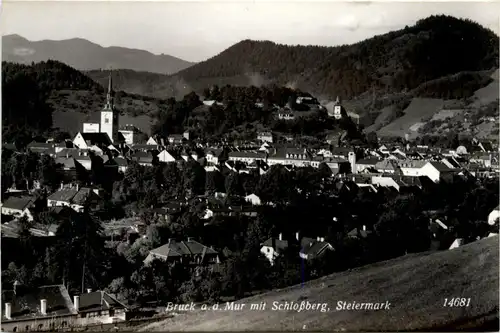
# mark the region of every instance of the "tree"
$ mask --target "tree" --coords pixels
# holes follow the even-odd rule
[[[103,228],[98,221],[90,215],[85,213],[77,215],[73,215],[67,220],[62,222],[58,229],[56,234],[57,240],[55,253],[60,275],[75,288],[83,289],[88,285],[97,287],[102,278],[102,274],[106,272],[107,260],[107,256],[102,235]]]
[[[193,195],[199,195],[204,194],[205,186],[205,178],[206,174],[204,168],[198,163],[194,161],[190,160],[190,161],[186,163],[183,174],[183,185],[185,189]]]
[[[220,192],[224,191],[224,185],[225,181],[223,175],[218,171],[213,171],[211,172],[207,172],[206,175],[205,192],[208,194],[212,195],[216,192]]]
[[[241,197],[243,196],[244,192],[241,182],[239,174],[235,172],[231,172],[226,178],[225,182],[226,196],[226,201],[230,204],[236,205],[241,203]]]

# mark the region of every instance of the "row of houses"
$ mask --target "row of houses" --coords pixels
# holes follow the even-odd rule
[[[64,330],[96,324],[106,324],[127,320],[128,307],[109,294],[104,291],[93,291],[89,289],[84,293],[70,297],[68,291],[64,285],[56,285],[42,286],[33,288],[21,285],[16,281],[13,286],[12,290],[2,290],[2,313],[1,322],[2,330],[11,332],[46,331]]]

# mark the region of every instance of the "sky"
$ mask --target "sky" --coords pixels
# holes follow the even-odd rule
[[[331,46],[354,43],[373,36],[414,24],[418,20],[433,14],[444,14],[471,19],[499,33],[500,19],[500,1],[476,2],[403,2],[397,1],[385,2],[285,1],[188,1],[45,1],[4,0],[1,5],[0,30],[2,35],[17,34],[34,41],[46,39],[59,40],[80,37],[104,46],[119,46],[146,50],[156,54],[166,53],[190,61],[204,61],[243,39],[270,40],[278,43]]]

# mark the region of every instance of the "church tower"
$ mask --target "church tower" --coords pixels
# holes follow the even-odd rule
[[[118,139],[118,114],[114,108],[113,94],[112,85],[112,77],[110,71],[108,86],[108,90],[106,99],[106,103],[104,107],[101,112],[100,133],[107,133],[110,139],[114,144]]]

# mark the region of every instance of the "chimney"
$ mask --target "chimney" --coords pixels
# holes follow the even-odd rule
[[[296,232],[296,240],[299,241],[300,241],[300,237],[299,239],[300,235],[299,237],[299,232]]]
[[[62,181],[61,184],[60,189],[62,190],[64,188],[64,184]]]
[[[323,242],[325,241],[324,237],[321,237],[320,241]]]
[[[10,320],[11,318],[11,303],[5,303],[5,315],[6,319]]]
[[[92,291],[92,289],[91,288],[87,288],[87,293],[91,293]]]
[[[169,238],[168,240],[168,244],[169,244],[173,243],[175,239],[173,238]]]
[[[282,241],[282,233],[280,233],[279,236],[279,240]]]
[[[47,300],[45,299],[41,299],[40,302],[40,311],[42,315],[46,315],[47,313]]]
[[[187,241],[189,242],[193,241],[193,237],[187,237]]]
[[[366,231],[366,225],[363,225],[362,227],[363,231]]]
[[[317,240],[318,242],[322,240],[321,239],[318,235]]]
[[[79,311],[79,300],[80,302],[79,296],[74,296],[73,303],[74,303],[74,307],[76,311]]]
[[[79,191],[79,184],[76,184],[76,191]]]

